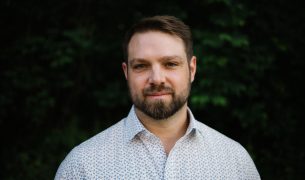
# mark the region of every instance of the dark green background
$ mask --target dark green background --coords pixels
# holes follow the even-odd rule
[[[304,9],[297,1],[271,0],[242,1],[236,0],[142,1],[78,0],[50,0],[40,1],[30,0],[24,1],[2,0],[0,12],[0,86],[1,164],[0,179],[53,179],[60,162],[74,146],[115,123],[126,116],[131,106],[124,77],[121,68],[123,57],[121,43],[125,32],[129,26],[142,17],[160,14],[176,15],[191,27],[194,39],[195,53],[198,59],[198,70],[189,103],[197,119],[241,143],[250,153],[263,179],[301,179],[304,175],[304,108],[305,102],[304,91],[304,48],[305,16]]]

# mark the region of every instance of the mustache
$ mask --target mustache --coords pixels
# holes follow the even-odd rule
[[[172,88],[164,86],[163,84],[159,85],[153,85],[149,87],[144,89],[143,92],[144,95],[150,95],[156,93],[160,93],[160,92],[164,93],[173,94],[174,92],[174,90]]]

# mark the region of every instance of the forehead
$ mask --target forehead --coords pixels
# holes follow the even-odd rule
[[[159,58],[165,56],[178,56],[182,58],[182,59],[186,58],[185,48],[182,39],[176,36],[161,32],[157,31],[147,31],[149,32],[138,33],[134,34],[131,39],[128,46],[128,60],[133,59],[150,59]]]

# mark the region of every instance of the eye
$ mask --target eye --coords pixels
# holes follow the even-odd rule
[[[168,62],[164,64],[166,65],[165,66],[168,68],[173,68],[177,66],[178,66],[178,64],[174,62]]]
[[[137,70],[144,69],[148,66],[145,64],[135,64],[134,66],[133,64],[133,69]]]

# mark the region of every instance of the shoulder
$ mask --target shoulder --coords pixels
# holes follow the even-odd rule
[[[124,128],[124,118],[121,121],[110,127],[73,148],[65,158],[59,167],[56,174],[56,179],[63,179],[71,177],[82,177],[87,170],[93,168],[90,166],[95,166],[94,162],[98,159],[102,159],[103,158],[107,159],[107,156],[111,153],[116,149],[120,148],[120,144],[122,144],[124,135],[123,126]]]
[[[104,147],[109,147],[109,145],[114,145],[114,142],[119,143],[120,143],[121,139],[123,139],[124,133],[123,128],[124,130],[124,119],[103,131],[94,136],[77,146],[70,152],[75,153],[76,153],[80,155],[84,153],[88,153],[88,151],[94,151],[99,148],[99,152],[102,149],[106,148]]]
[[[200,133],[201,135],[208,144],[211,144],[216,147],[223,148],[223,147],[237,149],[243,148],[239,143],[223,134],[212,128],[198,121],[197,120],[197,125]]]
[[[250,156],[246,150],[241,144],[234,140],[204,124],[200,122],[198,122],[200,133],[202,137],[204,143],[205,143],[210,147],[211,151],[217,154],[218,155],[225,155],[225,157],[234,159],[237,161],[244,161],[246,158],[247,162],[250,159],[252,161]]]
[[[239,177],[244,177],[241,179],[260,179],[260,177],[257,170],[255,165],[251,157],[245,148],[239,143],[235,141],[221,133],[215,130],[200,122],[198,122],[198,126],[202,136],[203,141],[212,149],[211,151],[219,158],[223,157],[224,158],[222,162],[226,162],[231,164],[235,166],[237,168],[239,175]]]

